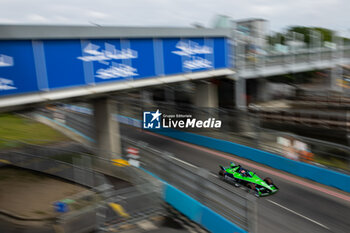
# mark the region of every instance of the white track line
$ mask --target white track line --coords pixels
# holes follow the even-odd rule
[[[177,161],[187,165],[194,168],[198,168],[198,166],[192,164],[180,159],[173,156],[171,156],[171,158]],[[217,178],[219,177],[219,176],[213,173],[208,173],[211,175]]]
[[[328,230],[330,230],[330,228],[316,221],[305,216],[290,209],[273,201],[271,200],[266,200],[269,201],[271,203],[276,205],[294,214],[299,216],[316,224]]]
[[[198,167],[192,164],[182,160],[173,156],[171,156],[171,158],[177,161],[187,165],[194,168],[198,168]]]

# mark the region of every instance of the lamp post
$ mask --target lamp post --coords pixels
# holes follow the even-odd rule
[[[310,52],[314,53],[318,52],[319,57],[320,59],[320,53],[322,44],[321,39],[322,41],[321,34],[321,33],[316,30],[310,29],[310,46],[309,46],[311,51]],[[317,38],[318,40],[318,41],[316,40]],[[310,60],[312,60],[311,58]]]

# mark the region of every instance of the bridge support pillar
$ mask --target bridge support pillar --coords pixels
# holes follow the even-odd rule
[[[113,103],[111,99],[107,97],[95,99],[93,101],[94,118],[95,128],[95,134],[96,144],[98,151],[98,156],[103,157],[107,159],[116,158],[120,158],[121,154],[121,143],[119,131],[119,123],[115,120],[113,115],[117,113],[117,107],[115,103]]]
[[[141,90],[140,93],[140,103],[142,103],[142,101],[145,105],[146,104],[146,106],[144,106],[142,107],[147,107],[147,105],[150,105],[154,104],[153,103],[153,93],[151,91],[147,90]]]
[[[269,91],[267,88],[267,80],[263,78],[261,78],[257,80],[257,94],[256,99],[259,101],[266,101],[270,100]]]
[[[206,82],[201,82],[196,84],[196,90],[194,99],[194,103],[196,107],[211,108],[217,108],[218,106],[218,88],[216,84],[209,82],[204,81]]]
[[[175,102],[175,92],[173,88],[169,87],[164,87],[165,95],[165,100],[167,103],[171,103],[173,106]]]
[[[236,108],[242,110],[246,110],[247,106],[246,95],[246,80],[243,78],[238,78],[235,83],[235,104]]]

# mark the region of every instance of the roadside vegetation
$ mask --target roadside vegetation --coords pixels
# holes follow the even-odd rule
[[[12,114],[0,114],[0,149],[7,148],[16,147],[20,146],[21,142],[25,142],[33,144],[46,144],[70,140],[65,136],[59,132],[43,124],[27,118],[18,115]]]

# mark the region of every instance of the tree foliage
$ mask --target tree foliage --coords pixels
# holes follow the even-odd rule
[[[288,37],[290,37],[291,33],[294,32],[298,33],[303,35],[304,42],[308,45],[310,44],[312,40],[311,39],[312,35],[316,36],[316,33],[312,34],[313,32],[311,31],[315,31],[317,32],[321,35],[321,39],[322,43],[326,41],[331,42],[332,42],[333,37],[333,33],[335,36],[335,31],[330,30],[330,29],[318,27],[314,27],[294,26],[290,26],[286,31],[282,33],[278,32],[268,37],[268,41],[270,45],[280,43],[285,45]]]

